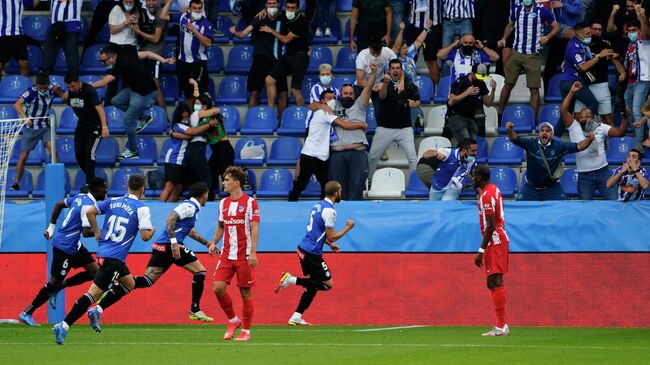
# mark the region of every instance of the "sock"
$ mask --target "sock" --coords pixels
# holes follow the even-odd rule
[[[69,329],[69,327],[68,322],[67,324],[64,320],[62,323],[61,321],[61,325],[64,330],[68,331]]]
[[[145,275],[142,276],[134,278],[135,282],[135,288],[148,288],[152,286],[153,282],[150,278]]]
[[[243,327],[241,332],[244,333],[250,334],[250,327],[249,329],[245,329]]]
[[[331,287],[325,284],[321,281],[316,280],[308,278],[296,278],[296,285],[302,286],[308,289],[312,288],[318,290],[326,291],[331,289]]]
[[[236,315],[233,309],[233,305],[232,300],[228,293],[226,293],[221,297],[217,297],[217,299],[222,309],[225,313],[229,319],[236,317]]]
[[[94,279],[94,276],[92,276],[86,271],[82,272],[80,272],[65,280],[63,282],[61,287],[63,288],[76,286],[82,284],[86,282]]]
[[[496,326],[499,328],[503,328],[506,323],[506,290],[505,286],[502,286],[491,289],[493,302],[496,315]]]
[[[307,288],[303,293],[301,297],[300,301],[295,312],[302,314],[311,304],[317,293],[317,289],[313,288]]]
[[[292,285],[296,285],[297,284],[297,280],[298,278],[294,276],[289,276],[287,280],[288,284]]]
[[[254,300],[251,298],[247,300],[243,300],[243,313],[242,318],[243,326],[243,330],[250,330],[250,329],[252,322],[254,311]]]
[[[121,298],[129,293],[128,289],[122,285],[118,285],[112,287],[103,298],[99,301],[98,306],[102,308],[102,310],[106,309],[121,299]]]
[[[51,294],[56,292],[61,289],[48,283],[44,287],[40,289],[40,290],[32,302],[24,311],[27,315],[32,315],[34,311],[44,304],[48,299]]]
[[[78,299],[74,304],[72,308],[64,320],[68,325],[74,324],[86,311],[94,302],[94,299],[90,293],[86,293]]]
[[[205,271],[197,273],[193,275],[192,286],[192,295],[191,312],[195,313],[196,312],[200,311],[200,302],[202,294],[204,289]]]

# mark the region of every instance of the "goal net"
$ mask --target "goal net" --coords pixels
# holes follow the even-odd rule
[[[21,130],[26,123],[26,119],[0,119],[0,249],[2,246],[2,241],[4,221],[4,213],[6,192],[8,188],[13,182],[7,181],[10,161],[15,145]]]

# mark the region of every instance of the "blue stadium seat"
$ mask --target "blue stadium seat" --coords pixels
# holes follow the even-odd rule
[[[71,107],[66,107],[61,114],[60,123],[56,129],[56,134],[74,134],[77,124],[78,118]]]
[[[26,161],[26,165],[33,166],[41,166],[46,157],[46,153],[43,144],[39,141],[36,145],[34,149],[30,152]],[[12,166],[17,164],[21,151],[22,139],[18,138],[14,145],[9,163]]]
[[[177,57],[177,48],[175,44],[167,44],[163,49],[163,58]],[[176,65],[174,64],[162,64],[161,67],[161,71],[164,73],[175,73],[176,69]]]
[[[567,197],[577,197],[578,195],[577,185],[578,175],[576,169],[571,168],[565,169],[560,181],[560,183]]]
[[[61,163],[65,163],[66,167],[73,166],[77,165],[74,149],[74,137],[59,137],[56,141],[56,145],[57,157]]]
[[[564,161],[565,164],[570,165],[576,165],[576,155],[577,154],[573,153],[565,156],[563,161]]]
[[[302,148],[302,144],[299,139],[292,137],[280,137],[282,138],[275,139],[272,144],[269,157],[267,161],[267,166],[294,166],[300,157],[300,153]]]
[[[221,31],[225,35],[221,37],[213,36],[213,42],[218,43],[223,43],[228,44],[232,36],[229,30],[233,23],[229,17],[220,15],[217,18],[216,24],[213,24],[213,28]],[[221,60],[223,60],[223,56],[222,54]]]
[[[247,102],[248,94],[246,88],[246,84],[247,80],[246,76],[227,76],[220,81],[217,97],[217,99],[220,103],[229,104],[244,104]]]
[[[319,82],[319,75],[305,75],[301,88],[301,92],[304,99],[305,105],[310,105],[310,93],[313,86]],[[295,99],[291,95],[289,103],[295,103]]]
[[[0,105],[0,120],[5,119],[17,119],[18,115],[16,111],[13,106],[14,105]],[[15,98],[11,103],[13,104],[16,100]],[[5,76],[5,78],[7,77],[9,76]]]
[[[125,134],[126,132],[124,122],[124,112],[112,105],[105,107],[105,112],[107,121],[107,125],[111,134]]]
[[[420,100],[422,104],[427,104],[433,99],[434,87],[433,83],[430,77],[426,76],[418,76],[414,82],[417,86],[419,90],[420,96]]]
[[[238,45],[230,49],[227,62],[225,69],[225,73],[230,74],[236,74],[247,75],[249,72],[252,64],[253,58],[253,47],[250,45]]]
[[[312,74],[318,74],[318,66],[324,63],[333,64],[332,50],[325,46],[311,46],[311,53],[309,57],[309,65],[307,68],[307,73]]]
[[[119,152],[119,147],[118,143],[116,139],[112,137],[108,137],[106,138],[102,138],[96,150],[96,161],[97,165],[106,166],[114,166],[117,159]]]
[[[477,155],[475,159],[478,164],[486,164],[488,160],[488,144],[485,138],[478,136],[476,137],[477,145]]]
[[[336,64],[333,69],[335,74],[351,73],[355,73],[356,69],[356,60],[358,52],[354,51],[353,52],[349,46],[345,46],[339,50],[337,56],[336,60]]]
[[[336,6],[337,11],[351,11],[352,9],[352,5],[353,1],[351,0],[337,0],[337,8]]]
[[[321,194],[321,186],[313,173],[308,182],[308,184],[302,192],[301,191],[300,197],[303,198],[320,198]]]
[[[293,178],[291,171],[284,169],[268,169],[263,172],[256,196],[260,198],[287,198],[289,193],[292,188]]]
[[[560,89],[560,84],[564,77],[562,73],[560,73],[555,75],[550,79],[548,87],[544,99],[546,103],[561,103],[562,99]]]
[[[208,58],[207,64],[208,72],[212,74],[213,73],[221,73],[224,68],[224,57],[222,49],[217,45],[213,45],[206,49],[206,55]],[[227,31],[226,32],[227,34],[231,34]]]
[[[110,38],[110,31],[108,25],[109,24],[105,24],[100,31],[98,35],[95,40],[96,43],[108,43]]]
[[[90,84],[101,79],[101,77],[97,75],[84,75],[79,77],[80,81]],[[104,100],[105,99],[106,91],[106,87],[101,87],[103,88],[95,89],[97,92],[100,99],[100,100]]]
[[[157,162],[159,166],[160,166],[164,165],[167,152],[171,147],[172,138],[168,138],[166,139],[165,139],[162,145],[159,157]],[[209,149],[208,147],[206,150]]]
[[[434,102],[438,104],[446,104],[449,96],[450,86],[450,76],[445,76],[440,79],[435,93]]]
[[[42,169],[37,177],[37,181],[36,186],[32,192],[32,196],[35,198],[43,198],[45,195],[45,169]],[[70,192],[70,175],[67,169],[64,172],[64,190],[66,194]]]
[[[142,171],[138,168],[120,168],[114,172],[111,182],[110,188],[108,192],[108,196],[115,197],[121,196],[127,194],[126,186],[129,176],[133,174],[137,174],[144,175]]]
[[[18,97],[29,88],[33,85],[32,84],[29,78],[25,76],[19,75],[5,75],[0,82],[0,103],[15,103]]]
[[[266,143],[263,139],[256,137],[246,137],[238,140],[235,146],[235,159],[234,163],[238,166],[262,166],[264,163],[268,155],[268,151]],[[264,158],[260,159],[241,158],[241,152],[243,147],[247,144],[257,146],[261,145],[264,151]]]
[[[6,198],[27,198],[33,189],[33,178],[31,172],[28,170],[24,170],[24,173],[19,183],[20,187],[20,190],[16,191],[9,190],[9,188],[13,183],[15,178],[16,170],[14,169],[8,169],[6,178],[7,184],[5,185],[6,193]]]
[[[409,176],[407,188],[405,192],[405,198],[428,198],[429,194],[429,190],[420,179],[417,175],[416,171],[412,171]]]
[[[224,106],[219,106],[220,112],[224,118],[224,125],[227,134],[233,135],[238,133],[241,127],[240,116],[239,111],[236,107],[223,105]]]
[[[624,163],[627,159],[627,155],[630,149],[634,147],[636,144],[634,137],[626,136],[624,137],[610,138],[609,143],[609,147],[606,155],[608,163],[614,165],[619,165]]]
[[[508,105],[504,110],[502,117],[502,124],[499,128],[499,134],[505,134],[506,132],[505,126],[506,122],[512,122],[514,126],[513,130],[517,133],[530,133],[534,129],[535,123],[535,114],[533,108],[527,105]]]
[[[375,129],[377,128],[377,123],[375,115],[375,110],[374,106],[370,105],[367,110],[366,117],[366,123],[368,124],[368,128],[366,132],[365,133],[370,135],[375,133]]]
[[[243,126],[240,133],[243,135],[273,135],[277,124],[277,115],[275,109],[265,106],[257,106],[247,110]]]
[[[78,170],[76,174],[74,184],[72,189],[70,192],[71,195],[75,195],[79,194],[82,186],[86,183],[86,179],[85,174],[82,170]],[[104,179],[108,185],[109,182],[107,176],[106,172],[101,168],[95,168],[95,176]]]
[[[28,69],[31,74],[36,74],[42,69],[43,65],[43,54],[40,48],[33,45],[27,45],[28,57]],[[6,68],[7,74],[20,74],[20,69],[19,65],[14,58],[11,58]]]
[[[168,124],[168,120],[166,110],[159,106],[155,105],[144,112],[152,116],[152,122],[145,128],[139,134],[152,135],[160,135],[167,130]]]
[[[538,125],[543,122],[547,122],[555,126],[558,121],[560,117],[560,104],[547,104],[543,106],[542,105],[539,115]]]
[[[154,139],[150,137],[137,137],[137,147],[140,157],[132,159],[124,159],[120,160],[120,166],[152,166],[157,159],[157,147],[156,143]]]
[[[251,41],[251,34],[248,35],[248,36],[242,39],[233,36],[231,41],[235,44],[249,44]],[[236,25],[236,30],[240,31],[241,30],[245,29],[248,25],[244,18],[245,17],[240,17],[240,18]]]
[[[179,86],[176,77],[172,76],[161,76],[159,80],[160,82],[160,87],[165,99],[165,103],[172,104],[179,100]]]
[[[43,15],[25,15],[22,20],[22,26],[24,34],[37,40],[38,41],[43,42],[46,40],[50,27],[50,17]]]
[[[354,84],[356,80],[356,76],[354,75],[338,75],[333,78],[332,82],[332,86],[341,91],[343,85],[346,84]]]
[[[496,137],[492,143],[490,154],[487,162],[491,165],[521,165],[524,159],[524,153],[523,149],[515,145],[505,137]]]
[[[99,60],[99,54],[101,50],[106,45],[102,44],[101,44],[91,46],[85,50],[81,63],[80,68],[80,72],[86,74],[101,75],[106,74],[107,69]]]
[[[280,126],[277,131],[278,135],[304,137],[306,134],[305,122],[309,109],[303,106],[291,106],[284,111],[281,117]]]
[[[63,48],[60,48],[57,55],[54,66],[54,72],[60,74],[66,74],[67,72],[67,68],[66,57]]]
[[[330,28],[332,32],[332,36],[328,36],[322,35],[324,36],[318,37],[314,36],[312,43],[315,44],[337,44],[339,39],[341,38],[341,26],[340,22],[338,18],[334,18],[335,20],[334,24],[330,25]],[[314,34],[317,27],[315,22],[313,22],[312,30]],[[322,28],[323,32],[326,30]]]
[[[81,16],[81,20],[79,36],[78,41],[82,43],[85,39],[87,35],[89,28],[88,20],[83,16]]]
[[[516,193],[517,189],[517,173],[512,168],[502,167],[494,167],[490,168],[491,176],[491,181],[498,187],[504,197],[512,197]]]

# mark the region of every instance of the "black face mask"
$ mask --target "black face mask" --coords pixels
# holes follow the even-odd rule
[[[471,55],[474,49],[474,46],[462,46],[461,48],[463,52],[463,54],[467,55]]]
[[[352,107],[354,104],[354,99],[350,97],[346,97],[341,99],[341,103],[342,107],[346,109]]]

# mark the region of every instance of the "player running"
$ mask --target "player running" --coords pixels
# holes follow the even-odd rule
[[[340,202],[342,189],[340,183],[336,181],[329,181],[325,186],[326,198],[311,208],[306,234],[296,250],[299,258],[303,273],[306,277],[302,278],[293,276],[288,272],[283,273],[275,290],[275,294],[289,285],[298,285],[305,288],[295,312],[288,321],[288,325],[311,325],[302,318],[303,312],[307,310],[319,290],[324,291],[330,290],[333,286],[332,276],[327,264],[323,259],[323,244],[328,244],[333,252],[340,252],[340,247],[334,242],[341,238],[353,228],[355,224],[353,220],[347,220],[346,225],[341,231],[335,232],[336,211],[334,209],[334,204]]]
[[[151,239],[155,230],[151,223],[150,209],[138,200],[143,196],[146,181],[142,175],[130,175],[127,183],[128,195],[103,201],[88,209],[87,218],[98,244],[97,256],[99,265],[99,269],[87,293],[77,299],[72,308],[63,321],[57,324],[53,328],[56,343],[62,346],[69,331],[69,327],[77,321],[96,300],[116,281],[128,292],[134,288],[135,284],[134,279],[125,263],[130,248],[135,240],[136,235],[140,230],[140,236],[143,241],[147,241]],[[98,228],[96,218],[98,214],[106,214],[102,233]]]
[[[475,265],[480,267],[484,264],[487,281],[487,287],[491,290],[496,316],[496,327],[481,336],[509,336],[509,328],[506,322],[506,289],[503,283],[503,274],[508,273],[508,260],[509,240],[505,230],[503,202],[501,193],[497,186],[490,182],[490,169],[485,165],[481,165],[476,168],[472,177],[473,185],[480,195],[478,203],[482,240],[481,245],[475,258]]]
[[[198,233],[194,228],[201,207],[205,205],[208,199],[208,192],[209,188],[205,182],[198,182],[192,185],[190,193],[191,198],[178,205],[168,216],[166,228],[153,244],[151,256],[144,275],[134,278],[136,288],[149,288],[174,264],[193,274],[192,289],[192,301],[189,319],[210,322],[214,319],[206,315],[200,308],[200,302],[204,287],[205,274],[206,270],[192,250],[183,245],[183,240],[188,236],[201,243],[205,246],[209,246],[209,242]],[[129,292],[121,285],[111,288],[98,304],[87,312],[91,326],[96,332],[101,332],[100,323],[101,314],[110,306],[114,304]]]
[[[231,166],[225,170],[223,184],[224,190],[230,196],[221,200],[219,207],[218,225],[209,248],[209,254],[215,256],[218,252],[217,243],[224,237],[223,249],[218,263],[215,270],[213,290],[221,307],[229,319],[227,330],[224,336],[224,341],[232,338],[236,329],[243,325],[242,331],[235,341],[247,341],[251,339],[250,331],[254,310],[254,303],[252,295],[252,288],[255,283],[255,273],[254,269],[257,265],[258,232],[260,217],[257,201],[243,192],[241,187],[247,182],[247,174],[241,168]],[[226,290],[235,274],[237,275],[237,282],[243,302],[243,314],[241,320],[234,312],[232,300]]]
[[[19,316],[20,321],[30,326],[40,326],[33,318],[32,313],[50,299],[51,307],[56,308],[56,295],[58,291],[66,287],[76,286],[93,279],[98,269],[98,265],[88,250],[80,242],[80,236],[92,237],[93,233],[86,217],[87,210],[106,197],[107,187],[106,182],[100,178],[94,178],[89,181],[90,192],[77,195],[57,202],[52,212],[51,222],[48,228],[44,233],[46,239],[52,239],[53,251],[49,282],[40,290],[32,302]],[[64,208],[70,208],[65,218],[54,237],[53,236],[57,221]],[[69,278],[65,279],[70,269],[83,267],[85,271],[76,274]]]

